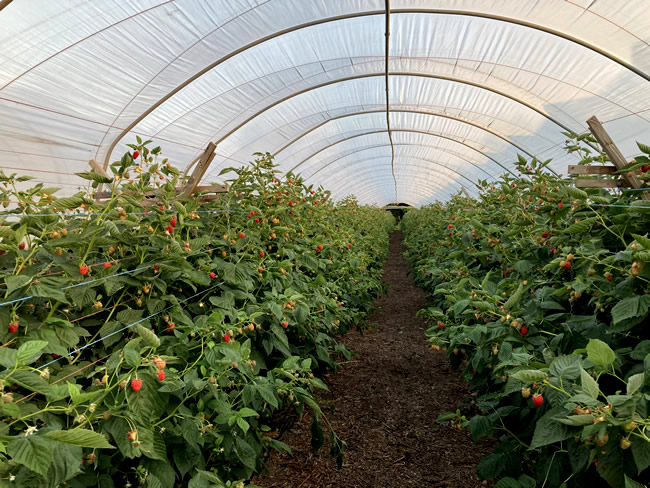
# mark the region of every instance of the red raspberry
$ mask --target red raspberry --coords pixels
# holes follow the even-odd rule
[[[162,371],[158,371],[157,375],[159,380],[162,381],[165,379],[165,372],[161,370]]]
[[[133,379],[131,382],[131,387],[134,392],[136,392],[140,391],[142,384],[142,380],[138,379]]]

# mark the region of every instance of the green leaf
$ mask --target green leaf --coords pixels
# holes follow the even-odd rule
[[[594,422],[594,418],[592,415],[588,415],[577,415],[569,416],[565,418],[561,418],[555,419],[560,423],[571,426],[575,426],[592,425]]]
[[[650,154],[650,146],[637,142],[637,145],[642,153]]]
[[[498,452],[482,457],[477,467],[477,473],[480,479],[492,479],[497,477],[502,473],[505,468],[507,456],[503,453]]]
[[[113,180],[109,178],[100,175],[93,171],[89,172],[80,172],[75,174],[80,177],[87,180],[91,180],[103,184],[109,184],[113,182]]]
[[[633,457],[639,473],[645,470],[650,464],[650,443],[640,439],[633,442],[632,443],[631,449]]]
[[[7,286],[7,293],[10,294],[14,291],[25,286],[30,282],[32,278],[27,275],[10,275],[5,278],[5,282]]]
[[[324,442],[324,436],[322,428],[315,415],[311,423],[310,427],[311,439],[311,446],[314,451],[318,451],[322,446]]]
[[[494,488],[521,488],[521,486],[519,482],[515,479],[510,477],[505,477],[498,481],[494,486]]]
[[[197,474],[202,478],[212,483],[219,484],[223,484],[223,482],[218,476],[211,472],[201,470],[197,470]]]
[[[580,375],[580,369],[582,361],[582,356],[575,354],[570,355],[560,356],[552,361],[549,369],[551,374],[564,379],[577,379]]]
[[[566,426],[556,420],[567,414],[566,410],[560,407],[554,407],[545,414],[542,418],[537,421],[530,449],[534,449],[561,441],[571,437],[572,433],[568,430]]]
[[[460,300],[454,304],[453,310],[456,318],[459,318],[461,314],[468,306],[470,302],[471,301],[466,299],[464,300]]]
[[[575,199],[579,199],[586,200],[589,196],[586,192],[577,188],[569,186],[570,187],[566,187],[566,191],[569,196]]]
[[[71,197],[66,197],[58,198],[54,200],[54,204],[58,210],[63,209],[74,209],[80,207],[84,202],[83,197],[73,196]]]
[[[537,485],[535,479],[534,479],[529,476],[525,475],[521,475],[518,480],[521,486],[521,488],[536,488]]]
[[[597,221],[597,218],[593,217],[592,218],[588,218],[581,221],[573,224],[567,228],[564,232],[568,234],[573,235],[579,233],[587,232]]]
[[[6,380],[16,384],[31,391],[47,395],[51,390],[50,385],[37,374],[24,370],[17,370]]]
[[[612,364],[616,358],[614,351],[604,342],[598,339],[590,339],[586,348],[587,352],[587,359],[594,364],[604,368]]]
[[[151,330],[144,327],[140,324],[136,324],[136,329],[139,334],[145,342],[148,345],[154,349],[160,346],[160,340],[156,334]]]
[[[633,318],[640,317],[647,315],[650,305],[650,298],[638,296],[632,296],[624,299],[618,302],[611,310],[613,322],[614,325],[618,325],[622,321]]]
[[[247,421],[240,417],[236,419],[237,424],[244,433],[245,434],[247,433],[250,427],[250,425]]]
[[[584,470],[588,465],[589,461],[590,451],[584,444],[575,440],[568,440],[568,452],[569,460],[571,467],[574,472],[580,472]]]
[[[255,470],[257,465],[257,456],[255,450],[244,440],[240,438],[236,438],[235,450],[238,457],[244,466],[252,470]]]
[[[38,284],[32,286],[31,291],[33,296],[57,300],[67,304],[69,303],[65,294],[58,283],[49,278],[42,278]]]
[[[273,387],[266,385],[257,385],[257,390],[260,394],[264,401],[270,405],[274,408],[278,408],[278,402]]]
[[[77,446],[90,448],[107,449],[114,449],[115,447],[110,444],[103,435],[96,432],[85,429],[77,428],[78,429],[66,430],[61,430],[51,431],[43,435],[47,438],[55,441]]]
[[[32,357],[37,355],[42,349],[48,345],[48,341],[41,341],[38,340],[34,341],[29,341],[24,343],[18,348],[17,355],[17,362],[22,364],[26,364],[28,359],[36,359]]]
[[[650,340],[643,340],[636,345],[633,352],[630,355],[631,358],[638,361],[642,361],[646,355],[650,353]]]
[[[55,450],[52,464],[48,472],[48,481],[50,487],[64,486],[66,481],[69,481],[82,471],[82,466],[79,461],[82,457],[83,453],[81,447],[69,445],[58,445]]]
[[[582,390],[584,394],[589,395],[592,399],[597,399],[599,395],[599,386],[595,379],[581,367],[580,371]]]
[[[246,407],[240,409],[238,413],[240,417],[257,417],[258,413],[256,411]]]
[[[139,347],[141,339],[140,338],[136,338],[130,340],[123,349],[122,352],[124,358],[127,364],[132,367],[137,367],[141,364],[141,359],[139,351]]]
[[[42,436],[36,435],[30,435],[28,436],[21,436],[9,443],[7,447],[7,452],[14,462],[21,464],[41,475],[46,476],[49,468],[54,458],[56,444],[52,441]]]
[[[469,424],[469,428],[472,434],[472,438],[474,442],[478,441],[481,438],[489,433],[492,427],[492,424],[488,418],[484,416],[480,415],[476,415],[471,418]]]
[[[512,373],[512,377],[525,383],[541,382],[546,379],[547,375],[545,372],[538,370],[522,370],[517,372],[513,374]]]
[[[646,488],[647,485],[642,485],[642,484],[635,481],[626,475],[624,475],[625,484],[625,488]]]
[[[627,395],[633,395],[643,385],[645,378],[645,373],[639,373],[628,378],[627,385]]]

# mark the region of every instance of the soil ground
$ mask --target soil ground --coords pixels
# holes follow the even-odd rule
[[[252,482],[264,488],[323,488],[488,487],[493,483],[477,480],[476,464],[492,447],[489,442],[474,444],[468,434],[436,423],[439,414],[467,406],[469,393],[458,373],[450,370],[446,355],[432,351],[425,339],[426,323],[415,315],[426,303],[425,293],[414,285],[407,273],[407,265],[401,254],[403,250],[402,234],[396,231],[391,237],[389,258],[385,265],[383,281],[389,285],[388,293],[378,299],[368,321],[376,327],[361,334],[355,331],[346,335],[344,342],[355,354],[351,361],[345,362],[338,372],[324,377],[331,391],[320,396],[323,409],[340,438],[347,442],[344,466],[340,471],[329,457],[327,443],[317,454],[311,450],[310,419],[306,415],[281,439],[292,447],[293,455],[273,453],[267,464],[268,472]]]

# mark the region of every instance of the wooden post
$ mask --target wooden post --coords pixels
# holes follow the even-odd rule
[[[623,169],[627,166],[627,162],[620,151],[602,125],[595,115],[586,121],[592,133],[600,144],[612,163],[616,166],[617,170]],[[636,189],[641,188],[641,184],[638,178],[633,173],[623,173],[622,177],[631,187]],[[642,192],[641,198],[645,200],[650,200],[650,195],[646,192]]]
[[[322,203],[326,203],[329,199],[331,195],[331,193],[330,191],[326,191],[325,193],[325,197],[323,198]]]
[[[617,170],[615,166],[604,166],[572,165],[568,165],[568,173],[571,175],[615,175]]]
[[[461,186],[462,191],[466,197],[466,198],[470,199],[471,198],[468,192],[464,186]]]
[[[187,183],[182,192],[182,197],[187,198],[194,192],[196,187],[201,180],[215,156],[214,152],[217,146],[212,142],[210,142],[202,156],[198,162]]]

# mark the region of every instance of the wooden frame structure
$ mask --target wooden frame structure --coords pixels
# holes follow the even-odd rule
[[[183,198],[193,198],[191,196],[199,193],[203,194],[198,198],[202,202],[216,201],[219,197],[219,194],[229,192],[229,186],[224,184],[218,185],[198,186],[215,156],[216,143],[210,142],[200,157],[195,161],[196,165],[185,185],[175,190],[177,195],[179,195]],[[106,172],[103,166],[95,160],[91,160],[89,164],[94,171],[98,174],[109,179],[113,179]],[[158,205],[159,201],[156,197],[156,192],[150,192],[146,194],[148,198],[141,203],[146,206]],[[113,193],[110,191],[98,191],[93,194],[96,201],[107,199],[111,197]],[[192,168],[191,164],[188,170]]]
[[[619,170],[624,169],[628,163],[601,123],[595,115],[586,121],[592,133],[603,149],[614,166],[588,166],[572,165],[568,166],[568,173],[571,175],[610,175],[615,176]],[[577,178],[574,185],[579,188],[626,188],[641,189],[641,182],[634,172],[620,173],[620,178],[611,179],[601,178]],[[644,200],[650,200],[650,193],[643,191],[640,196]]]

